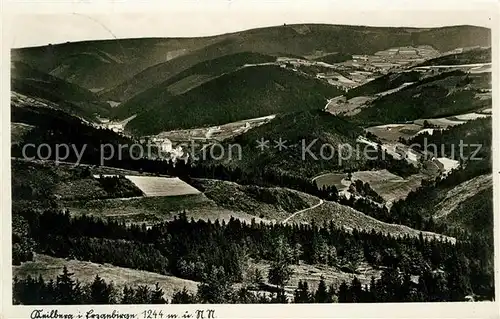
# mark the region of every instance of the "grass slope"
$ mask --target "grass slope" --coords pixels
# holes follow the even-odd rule
[[[38,278],[39,275],[43,276],[44,280],[56,280],[57,276],[61,274],[64,266],[68,268],[69,272],[74,273],[74,279],[78,279],[81,282],[91,284],[97,275],[108,282],[112,282],[121,293],[125,286],[132,286],[145,285],[153,288],[158,282],[164,293],[164,298],[171,299],[176,291],[181,291],[184,287],[189,291],[196,292],[198,283],[194,281],[179,278],[172,276],[168,276],[150,272],[133,269],[114,266],[107,264],[99,264],[86,261],[72,260],[68,260],[61,258],[56,258],[41,254],[36,254],[33,261],[23,263],[22,265],[13,267],[13,276],[20,278],[25,278],[29,275],[33,278]]]
[[[234,122],[240,120],[264,116],[273,114],[323,108],[327,98],[338,95],[340,91],[329,85],[316,79],[305,77],[294,72],[275,66],[261,66],[257,67],[248,67],[215,79],[181,95],[175,97],[166,101],[153,99],[146,112],[141,113],[127,124],[126,128],[138,134],[148,135],[175,129],[190,128]]]
[[[117,199],[76,201],[67,201],[61,204],[63,207],[68,208],[73,215],[78,215],[87,214],[115,220],[127,223],[132,223],[152,225],[159,222],[172,220],[182,212],[185,212],[188,219],[201,220],[221,221],[223,220],[228,221],[233,218],[250,223],[253,218],[259,223],[265,220],[240,210],[228,209],[219,206],[203,194],[197,195],[174,196],[162,197],[152,197],[134,198],[126,200]]]
[[[456,241],[454,238],[434,233],[417,230],[403,225],[391,224],[385,223],[364,214],[350,207],[339,204],[335,202],[325,202],[324,204],[295,216],[289,222],[306,223],[314,223],[320,225],[331,222],[337,227],[342,227],[349,231],[355,229],[369,232],[374,231],[397,237],[404,236],[417,237],[421,233],[427,238]]]

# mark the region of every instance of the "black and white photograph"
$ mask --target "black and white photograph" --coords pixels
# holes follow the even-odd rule
[[[78,13],[25,14],[17,17],[10,53],[10,156],[3,155],[10,171],[10,225],[3,225],[10,237],[11,258],[2,266],[10,268],[12,299],[4,301],[15,306],[38,306],[30,318],[63,318],[40,308],[58,305],[282,304],[494,302],[495,298],[492,123],[493,105],[492,26],[487,14],[477,17],[443,12],[399,16],[375,15],[334,12],[297,12],[293,15],[251,13],[235,17],[213,12],[161,16],[160,12],[116,14]],[[197,311],[191,318],[217,318],[213,310]],[[78,318],[106,318],[97,314],[83,314]]]

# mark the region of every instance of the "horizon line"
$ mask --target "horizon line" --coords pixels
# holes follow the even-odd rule
[[[220,33],[216,33],[208,35],[192,36],[155,36],[133,37],[116,37],[112,33],[113,37],[105,38],[86,39],[78,40],[71,40],[60,42],[42,44],[30,46],[11,47],[10,50],[16,50],[40,48],[50,46],[59,46],[67,44],[80,44],[92,42],[101,42],[119,40],[141,40],[164,39],[201,39],[229,35],[255,30],[291,26],[309,25],[322,26],[353,27],[377,29],[412,29],[418,32],[426,30],[466,27],[470,27],[484,29],[492,31],[492,28],[473,24],[458,24],[426,27],[416,26],[383,26],[354,24],[342,24],[314,22],[308,22],[306,23],[292,23],[276,24],[250,28],[246,28],[239,30]]]

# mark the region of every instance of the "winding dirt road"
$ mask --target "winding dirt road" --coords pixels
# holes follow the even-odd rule
[[[318,204],[315,205],[305,209],[300,210],[294,213],[288,217],[283,220],[282,223],[286,223],[291,219],[295,217],[297,215],[304,212],[318,207],[324,203],[325,202],[321,199],[320,199]]]

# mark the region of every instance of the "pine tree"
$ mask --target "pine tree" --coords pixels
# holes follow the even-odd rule
[[[123,290],[123,292],[121,302],[123,304],[133,304],[134,302],[134,290],[131,288],[127,286],[125,286]]]
[[[349,287],[348,286],[345,282],[341,282],[343,283],[339,286],[338,298],[338,302],[340,303],[344,303],[348,302]]]
[[[157,282],[155,286],[155,290],[152,292],[151,303],[154,304],[165,304],[166,302],[164,298],[163,297],[164,293],[158,282]]]
[[[306,281],[303,282],[299,280],[298,287],[295,291],[294,298],[294,302],[297,303],[310,303],[311,301],[311,294],[310,296],[308,285]]]
[[[319,303],[331,303],[332,299],[327,290],[327,287],[323,277],[322,276],[314,296],[314,302]]]
[[[354,277],[352,281],[350,290],[351,290],[350,298],[350,302],[357,303],[364,301],[362,288],[361,283],[357,277]]]
[[[175,292],[172,298],[171,303],[174,304],[192,304],[197,303],[195,295],[194,295],[187,290],[185,286],[181,291],[179,291]]]
[[[198,287],[198,297],[202,302],[213,303],[217,303],[217,304],[229,302],[232,297],[231,283],[228,278],[224,270],[225,268],[212,266],[209,272]]]
[[[283,261],[277,261],[272,263],[268,273],[268,279],[270,283],[276,285],[282,289],[284,289],[285,285],[287,284],[291,277],[293,272],[291,268],[287,262]]]
[[[112,290],[111,290],[109,285],[101,278],[97,274],[90,288],[90,295],[91,303],[98,304],[111,304],[112,302]]]
[[[75,289],[75,282],[72,277],[74,274],[69,272],[66,266],[64,266],[62,275],[57,276],[56,285],[56,304],[68,305],[75,304],[76,297],[74,287]]]
[[[134,302],[132,303],[139,304],[149,304],[151,299],[151,290],[148,286],[144,285],[140,285],[135,289],[134,298]]]

